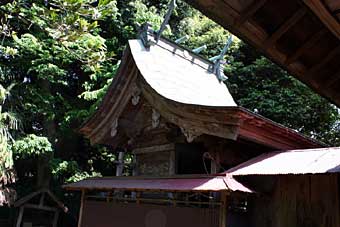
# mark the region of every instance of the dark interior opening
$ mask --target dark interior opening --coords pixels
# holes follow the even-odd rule
[[[205,174],[210,173],[210,171],[211,165],[210,160],[207,160],[203,159],[203,155],[206,150],[203,144],[204,143],[178,143],[180,144],[176,144],[175,148],[176,156],[176,174]]]

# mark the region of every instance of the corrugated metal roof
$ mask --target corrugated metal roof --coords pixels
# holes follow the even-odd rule
[[[332,173],[336,173],[340,172],[340,147],[335,147],[331,148],[309,149],[283,151],[273,152],[264,154],[243,163],[225,172],[225,173],[233,175],[266,175],[301,174],[311,174]]]
[[[153,43],[147,50],[141,40],[130,40],[129,45],[132,55],[139,70],[146,82],[159,94],[167,98],[182,103],[209,106],[237,106],[224,83],[219,81],[216,76],[208,70],[212,64],[185,50],[165,40],[161,39],[157,44]]]
[[[171,178],[152,178],[130,177],[91,178],[74,183],[69,184],[64,186],[65,189],[70,190],[109,190],[118,189],[138,191],[150,190],[151,191],[221,191],[225,190],[234,191],[253,192],[241,184],[231,177],[219,176],[211,176],[211,177]]]

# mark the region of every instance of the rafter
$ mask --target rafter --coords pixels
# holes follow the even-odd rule
[[[307,11],[305,7],[302,7],[297,11],[286,21],[266,40],[264,45],[265,47],[265,49],[269,48],[274,45],[274,43],[294,25],[305,15]]]
[[[317,15],[324,24],[334,35],[340,39],[340,24],[336,19],[328,10],[323,2],[324,1],[316,0],[303,0],[304,3],[312,10],[315,15]]]
[[[306,73],[307,76],[312,75],[316,72],[322,68],[332,59],[340,52],[340,45],[338,46],[329,52],[327,56],[322,59],[319,63],[311,67]]]
[[[324,85],[325,88],[329,88],[335,84],[336,82],[340,81],[340,70],[339,70],[331,76],[330,79],[325,82]]]
[[[327,30],[324,28],[319,31],[311,36],[304,44],[297,49],[294,53],[287,57],[285,64],[289,65],[297,60],[304,52],[312,47],[316,42],[320,40],[323,35],[326,34]]]
[[[266,2],[268,0],[255,0],[250,6],[246,7],[246,9],[241,12],[240,17],[235,23],[236,27],[238,27],[240,26],[252,17]]]

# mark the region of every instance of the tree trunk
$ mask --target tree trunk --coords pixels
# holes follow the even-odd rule
[[[50,160],[53,158],[53,153],[49,155],[47,155],[38,159],[37,174],[37,189],[44,188],[49,188],[50,178],[51,180],[51,174],[50,170],[49,165]],[[51,143],[53,148],[54,149],[55,149],[56,137],[56,125],[54,120],[46,119],[43,121],[45,135]],[[50,84],[48,80],[43,80],[45,81],[42,81],[41,85],[43,89],[46,93],[52,93],[51,90]]]

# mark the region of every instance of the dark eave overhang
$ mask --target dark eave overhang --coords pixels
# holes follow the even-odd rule
[[[340,69],[339,65],[340,53],[340,2],[337,0],[294,0],[280,1],[272,0],[246,0],[242,1],[226,0],[185,0],[190,4],[215,21],[236,35],[262,52],[268,57],[288,71],[294,76],[340,107]]]

